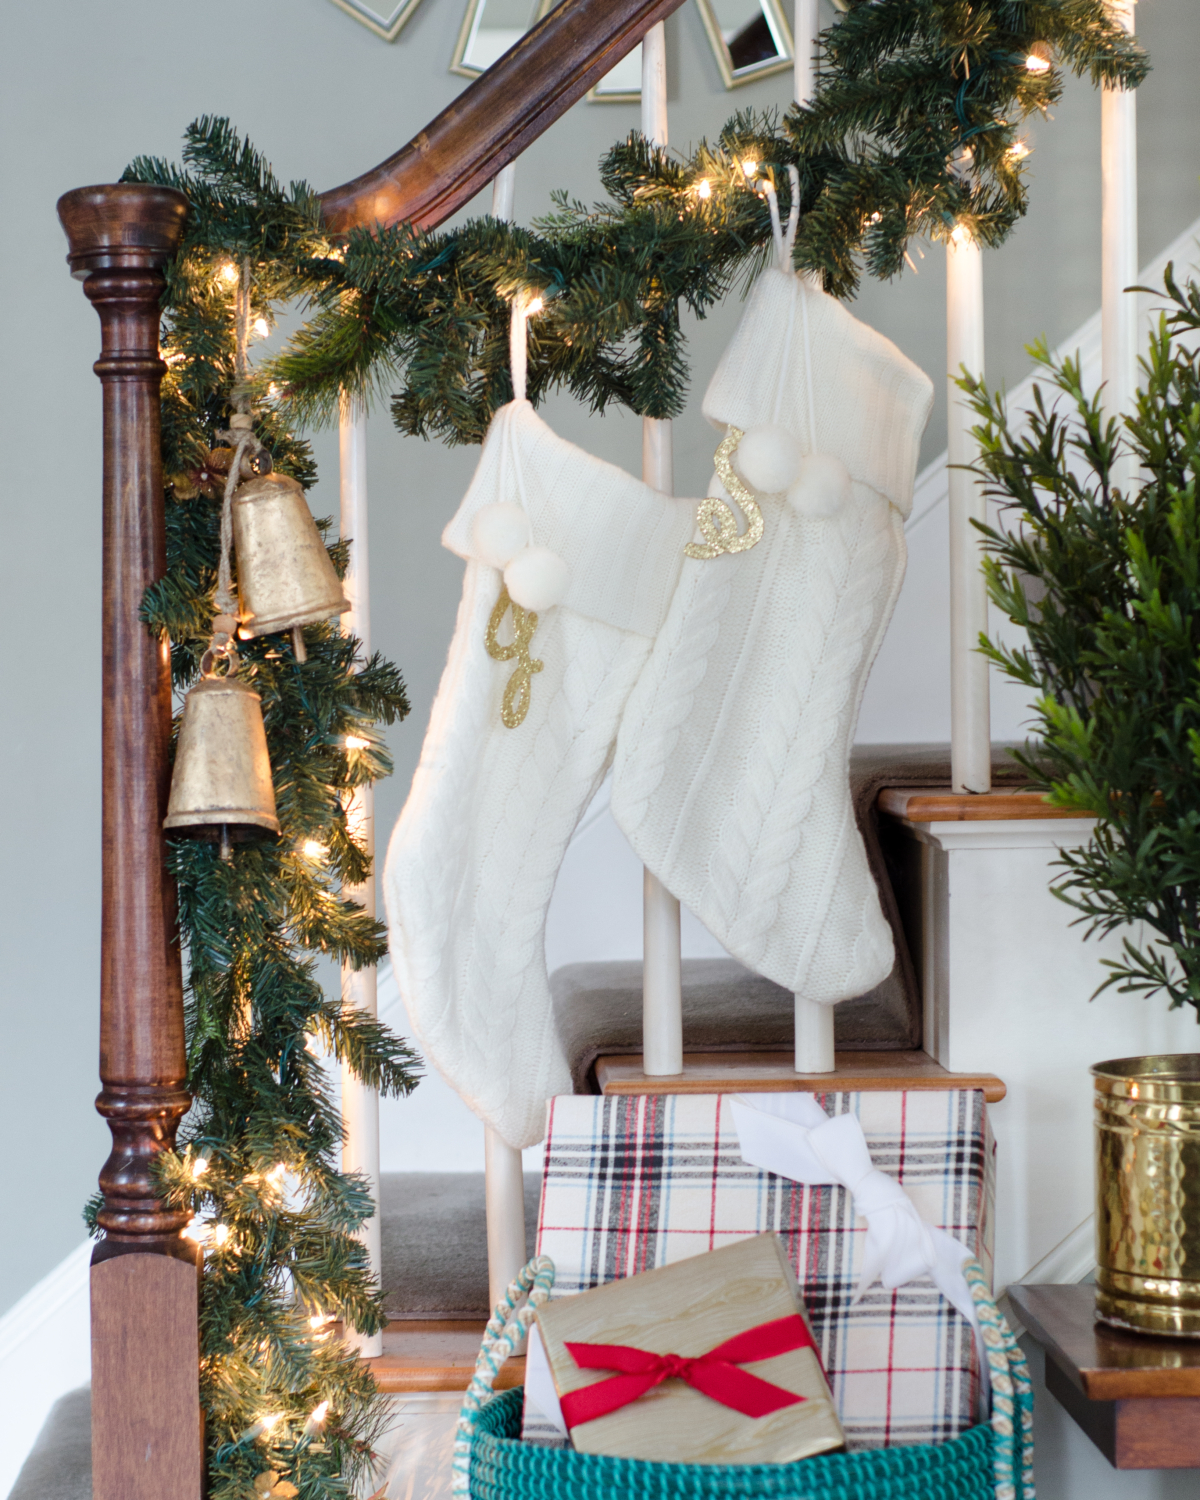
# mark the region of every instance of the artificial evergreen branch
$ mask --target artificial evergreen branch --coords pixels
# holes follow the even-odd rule
[[[1034,706],[1042,746],[1023,763],[1056,805],[1091,814],[1099,820],[1088,846],[1061,854],[1056,893],[1081,912],[1089,933],[1122,933],[1121,957],[1102,960],[1110,974],[1101,989],[1166,994],[1172,1007],[1190,1004],[1200,1016],[1200,511],[1195,483],[1200,464],[1200,286],[1178,287],[1169,268],[1165,285],[1171,308],[1150,340],[1135,414],[1120,422],[1103,414],[1098,394],[1085,393],[1077,361],[1052,362],[1043,343],[1030,351],[1049,376],[1018,428],[1011,425],[1002,398],[971,377],[961,381],[981,422],[974,431],[982,447],[978,470],[1011,523],[984,529],[990,596],[1028,636],[1021,648],[983,642],[985,653],[1007,674],[1038,695]],[[1121,453],[1135,454],[1144,477],[1127,489],[1113,481]]]
[[[786,168],[798,169],[802,215],[793,259],[839,297],[853,296],[863,272],[883,279],[900,273],[912,238],[946,239],[960,227],[984,245],[1000,245],[1027,208],[1027,190],[1017,131],[1028,114],[1043,113],[1061,96],[1064,68],[1111,86],[1136,87],[1149,68],[1145,55],[1099,0],[852,0],[845,18],[820,36],[820,83],[813,102],[784,116],[741,114],[685,158],[652,147],[636,134],[610,151],[601,166],[608,201],[590,208],[558,198],[555,211],[526,230],[485,217],[452,232],[422,234],[405,225],[352,232],[340,267],[326,260],[304,274],[317,311],[267,372],[294,421],[332,422],[343,389],[369,398],[402,381],[391,408],[401,431],[459,442],[479,442],[495,409],[512,396],[506,355],[509,302],[517,288],[537,289],[547,306],[530,324],[529,396],[536,404],[550,389],[563,388],[597,411],[616,401],[643,415],[668,418],[682,410],[688,376],[678,315],[681,304],[700,316],[759,264],[770,242],[770,218],[761,185],[774,182],[785,214],[791,204]],[[1026,66],[1035,45],[1056,61],[1039,73]],[[216,145],[232,160],[237,150],[224,135]]]
[[[270,1473],[304,1500],[341,1500],[370,1476],[372,1449],[387,1422],[387,1407],[368,1370],[332,1331],[333,1319],[370,1334],[384,1323],[380,1291],[356,1233],[376,1211],[365,1180],[338,1171],[342,1121],[318,1055],[323,1052],[383,1094],[406,1094],[418,1079],[416,1054],[382,1024],[325,995],[315,975],[318,953],[359,968],[385,956],[385,929],[340,890],[367,878],[371,863],[346,824],[351,791],[391,771],[377,725],[393,723],[409,710],[403,682],[394,665],[327,625],[305,627],[308,661],[299,663],[286,636],[243,642],[241,676],[261,697],[281,832],[279,839],[238,846],[227,863],[208,842],[173,839],[170,857],[179,892],[180,935],[187,955],[186,1012],[190,1088],[195,1099],[174,1153],[159,1159],[160,1185],[167,1202],[190,1213],[206,1251],[201,1300],[201,1378],[211,1500],[255,1500],[255,1481]],[[271,320],[277,303],[310,293],[340,269],[322,232],[317,201],[302,184],[282,189],[260,157],[222,121],[200,121],[188,133],[184,169],[140,160],[127,175],[179,187],[192,204],[184,245],[169,272],[162,345],[168,367],[162,402],[168,570],[143,598],[144,621],[170,637],[173,681],[183,691],[194,681],[211,632],[223,480],[211,482],[217,432],[227,427],[234,392],[234,267],[251,264],[254,316]],[[316,476],[311,456],[281,412],[261,404],[255,430],[279,470],[310,486]],[[336,569],[344,574],[348,543],[327,544]]]

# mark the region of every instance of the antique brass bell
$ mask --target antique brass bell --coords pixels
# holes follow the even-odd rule
[[[205,653],[201,679],[186,696],[164,829],[203,838],[220,839],[222,858],[230,857],[232,840],[248,840],[264,831],[279,834],[268,749],[259,694],[235,677],[237,652],[229,648],[230,676],[218,676],[213,670],[214,652]]]
[[[239,635],[245,639],[292,629],[297,658],[306,659],[299,627],[337,616],[350,608],[299,483],[288,477],[273,472],[251,480],[237,489],[232,502],[233,532],[238,564],[238,590],[241,603]]]

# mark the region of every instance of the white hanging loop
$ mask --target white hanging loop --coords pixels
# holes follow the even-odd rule
[[[541,297],[535,297],[523,289],[515,295],[511,307],[510,330],[510,363],[514,401],[524,401],[526,397],[528,355],[527,351],[528,337],[527,327],[529,315],[541,309]]]
[[[790,164],[787,169],[791,191],[791,200],[786,228],[782,226],[777,195],[774,185],[769,182],[764,183],[763,190],[768,203],[771,221],[777,268],[784,273],[793,273],[792,256],[799,219],[800,193],[798,168]]]
[[[784,234],[783,257],[780,269],[792,270],[792,256],[800,215],[800,184],[798,168],[790,163],[787,169],[791,191],[791,202],[786,230]]]
[[[777,197],[774,186],[769,182],[764,184],[763,191],[768,203],[772,228],[772,236],[775,250],[776,262],[779,269],[786,271],[788,268],[785,261],[784,234],[782,229]]]

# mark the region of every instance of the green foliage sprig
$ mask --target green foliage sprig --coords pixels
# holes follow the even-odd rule
[[[261,696],[281,831],[279,840],[241,846],[223,863],[214,844],[178,838],[170,846],[188,967],[186,994],[189,1084],[195,1100],[174,1153],[160,1159],[160,1185],[167,1202],[192,1214],[207,1248],[201,1299],[201,1379],[211,1500],[252,1500],[268,1474],[276,1494],[331,1500],[356,1493],[388,1414],[370,1373],[329,1330],[333,1318],[371,1334],[384,1324],[380,1295],[356,1232],[375,1211],[365,1181],[337,1170],[342,1121],[317,1053],[325,1051],[384,1094],[407,1094],[418,1077],[414,1052],[377,1021],[325,995],[315,974],[317,954],[362,968],[386,953],[384,928],[339,889],[366,879],[370,861],[346,824],[349,794],[392,769],[377,726],[394,722],[409,710],[401,674],[379,654],[363,660],[358,642],[325,623],[304,628],[308,661],[297,662],[287,636],[269,636],[241,644],[241,676]],[[234,392],[236,270],[248,260],[253,280],[253,316],[271,321],[279,302],[312,292],[333,266],[314,198],[302,184],[282,189],[261,159],[220,121],[201,121],[187,133],[184,169],[141,159],[125,175],[178,187],[193,205],[183,248],[169,272],[164,318],[163,458],[167,476],[167,573],[144,597],[143,618],[170,637],[174,683],[182,691],[195,679],[210,634],[219,550],[220,501],[185,483],[227,424]],[[261,406],[255,429],[279,469],[309,486],[316,477],[310,451],[277,410]],[[328,548],[340,573],[348,560],[345,539]]]
[[[311,286],[316,313],[268,370],[295,421],[333,421],[340,390],[370,396],[401,382],[391,410],[402,432],[478,443],[495,408],[512,398],[507,356],[509,302],[518,287],[537,289],[547,307],[530,325],[529,396],[536,403],[551,389],[564,388],[597,411],[616,401],[645,416],[670,417],[682,411],[688,375],[679,320],[681,305],[700,317],[761,263],[772,234],[762,183],[774,182],[785,215],[790,207],[787,167],[798,169],[802,215],[793,260],[838,296],[853,296],[863,271],[881,278],[899,273],[912,237],[947,238],[960,224],[980,243],[998,246],[1027,208],[1026,165],[1014,151],[1021,122],[1061,97],[1064,68],[1114,86],[1135,87],[1148,71],[1146,56],[1099,0],[854,0],[847,15],[821,36],[819,88],[811,105],[778,115],[742,113],[686,157],[653,148],[636,134],[613,148],[601,164],[608,201],[589,207],[557,195],[556,210],[526,230],[486,218],[448,232],[418,233],[406,225],[355,230],[339,270]],[[1030,72],[1026,60],[1039,43],[1052,63],[1044,72]]]
[[[989,590],[994,601],[1028,635],[1028,646],[1005,646],[983,640],[983,649],[1004,672],[1036,693],[1036,723],[1043,745],[1024,765],[1056,805],[1093,814],[1099,821],[1088,847],[1062,853],[1055,892],[1082,913],[1090,934],[1124,930],[1121,957],[1102,960],[1110,973],[1100,989],[1166,994],[1173,1009],[1188,1003],[1200,1013],[1200,519],[1196,482],[1200,460],[1200,286],[1178,287],[1169,267],[1164,285],[1171,305],[1150,341],[1135,413],[1121,422],[1103,415],[1099,396],[1084,392],[1077,360],[1051,361],[1043,343],[1030,351],[1049,374],[1048,389],[1038,386],[1022,427],[1011,427],[1002,398],[971,377],[961,381],[979,418],[980,474],[1013,523],[985,530]],[[1135,455],[1142,478],[1123,488],[1114,477],[1123,453]]]
[[[848,296],[858,286],[860,261],[872,276],[887,278],[900,272],[912,236],[945,240],[960,225],[981,245],[1001,244],[1028,207],[1024,158],[1014,152],[1021,123],[1032,114],[1044,114],[1062,95],[1064,69],[1111,87],[1136,88],[1148,71],[1148,59],[1101,0],[851,0],[842,22],[821,34],[821,82],[811,106],[792,110],[785,123],[788,142],[800,169],[803,213],[796,248],[796,265],[821,274],[829,291]],[[1049,68],[1030,72],[1027,61],[1037,46]]]

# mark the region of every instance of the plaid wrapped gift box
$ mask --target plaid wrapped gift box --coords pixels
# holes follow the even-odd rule
[[[855,1217],[852,1197],[842,1186],[804,1186],[749,1166],[742,1161],[728,1095],[570,1096],[550,1100],[537,1252],[551,1256],[557,1269],[553,1297],[565,1296],[771,1230],[780,1235],[797,1278],[850,1449],[945,1441],[979,1421],[980,1382],[974,1339],[970,1324],[924,1279],[889,1292],[877,1281],[853,1307],[863,1256],[866,1222]],[[828,1114],[857,1114],[875,1167],[901,1183],[924,1218],[961,1240],[991,1274],[994,1149],[982,1093],[965,1091],[829,1093],[815,1096]],[[539,1435],[533,1412],[528,1436]]]

